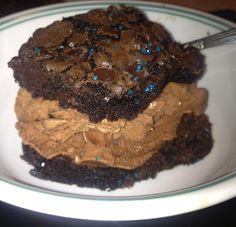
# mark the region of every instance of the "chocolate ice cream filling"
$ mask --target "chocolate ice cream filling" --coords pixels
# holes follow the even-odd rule
[[[18,121],[16,126],[25,144],[33,148],[47,160],[60,155],[67,156],[72,159],[75,164],[80,165],[103,165],[120,168],[129,169],[133,169],[142,165],[149,159],[150,159],[163,142],[171,140],[176,137],[176,130],[183,114],[192,112],[196,115],[203,113],[206,105],[207,93],[203,88],[197,88],[195,84],[181,84],[170,82],[164,89],[161,95],[151,102],[148,108],[141,113],[133,120],[129,121],[122,119],[111,122],[105,119],[98,123],[92,123],[86,115],[81,113],[74,109],[65,109],[59,106],[58,101],[51,101],[40,98],[32,98],[30,93],[24,89],[20,89],[16,100],[15,109]]]

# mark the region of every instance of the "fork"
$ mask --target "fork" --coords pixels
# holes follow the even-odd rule
[[[188,42],[183,44],[183,47],[186,48],[190,46],[197,48],[199,50],[222,45],[232,43],[236,43],[236,28],[231,28],[231,29],[218,33],[208,36],[203,38]]]

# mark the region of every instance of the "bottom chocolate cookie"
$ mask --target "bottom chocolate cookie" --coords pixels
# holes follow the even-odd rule
[[[74,164],[67,156],[59,156],[48,160],[41,156],[31,147],[23,144],[23,153],[22,158],[35,167],[29,172],[34,176],[44,179],[69,184],[75,184],[81,187],[85,187],[98,188],[102,190],[112,190],[125,187],[131,187],[136,182],[150,178],[154,178],[158,172],[165,169],[169,169],[180,164],[191,164],[205,157],[210,151],[213,145],[213,141],[211,133],[211,125],[206,115],[196,116],[192,114],[184,114],[177,129],[177,137],[171,141],[167,141],[163,143],[160,149],[156,151],[152,157],[141,166],[132,170],[118,168],[114,168],[106,166],[81,166]]]

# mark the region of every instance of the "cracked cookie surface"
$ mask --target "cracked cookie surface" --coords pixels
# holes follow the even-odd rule
[[[35,97],[39,96],[46,99],[59,101],[60,105],[65,108],[73,108],[88,115],[91,122],[99,122],[106,118],[112,121],[122,118],[128,120],[133,119],[147,107],[162,91],[169,81],[180,83],[194,83],[203,73],[203,58],[195,48],[183,49],[178,43],[174,42],[166,30],[159,24],[152,22],[139,10],[131,7],[121,6],[110,6],[106,10],[96,9],[84,14],[76,15],[53,23],[46,27],[36,30],[28,42],[22,45],[18,56],[9,61],[9,65],[14,71],[14,77],[21,87],[26,88]]]

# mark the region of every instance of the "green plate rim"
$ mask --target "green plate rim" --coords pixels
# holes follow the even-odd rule
[[[169,192],[145,195],[131,196],[105,196],[87,195],[68,193],[50,190],[19,182],[5,178],[0,176],[0,182],[10,184],[16,187],[50,195],[79,199],[110,201],[123,201],[155,199],[181,195],[194,192],[212,187],[233,179],[236,177],[236,170],[231,172],[214,180],[187,188]],[[95,1],[87,2],[74,2],[58,4],[54,4],[23,11],[0,19],[0,32],[23,23],[40,18],[63,13],[89,10],[93,8],[103,8],[115,2],[109,1]],[[228,21],[206,13],[191,9],[174,5],[138,1],[119,1],[115,3],[122,3],[140,8],[145,11],[163,13],[182,17],[202,23],[221,30],[236,27],[234,23]]]

